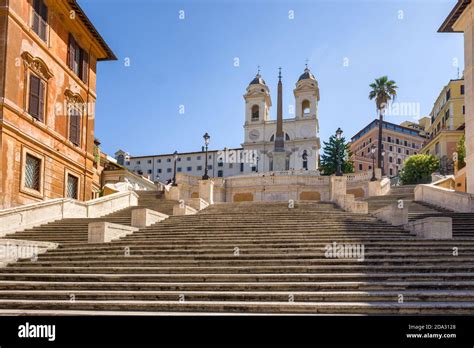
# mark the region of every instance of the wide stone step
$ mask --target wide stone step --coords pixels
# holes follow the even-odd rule
[[[256,240],[264,238],[281,237],[296,238],[313,237],[326,238],[346,236],[348,238],[361,238],[396,237],[401,238],[409,235],[409,231],[391,230],[383,232],[379,230],[360,232],[337,232],[313,230],[293,231],[294,232],[282,230],[277,232],[263,231]],[[127,240],[156,239],[182,239],[201,238],[199,239],[211,238],[215,240],[223,240],[231,238],[253,238],[254,234],[252,231],[228,231],[218,230],[194,231],[188,233],[179,231],[172,231],[162,232],[158,231],[138,232],[134,235],[125,237]],[[80,236],[68,236],[64,239],[82,238]]]
[[[243,249],[229,249],[225,252],[219,251],[213,252],[192,253],[172,252],[167,251],[153,253],[149,252],[145,253],[132,253],[127,249],[121,253],[105,254],[99,253],[92,255],[88,255],[74,254],[70,255],[64,254],[45,254],[38,257],[39,261],[71,261],[90,260],[91,262],[97,260],[117,260],[122,261],[125,257],[128,260],[164,260],[172,258],[182,260],[226,260],[249,259],[327,259],[333,258],[338,260],[345,259],[356,259],[361,256],[356,252],[346,255],[330,257],[326,256],[326,251],[321,249],[315,249],[311,252],[298,251],[294,249],[283,252],[280,250],[270,251],[266,250],[263,252],[259,250]],[[420,260],[427,258],[441,257],[458,258],[458,256],[453,256],[452,250],[446,249],[443,251],[428,251],[418,252],[396,251],[388,253],[376,250],[365,250],[362,256],[364,262],[373,258],[383,259],[402,258],[417,258]],[[474,251],[469,251],[463,250],[462,257],[474,257]]]
[[[189,246],[186,248],[180,248],[176,246],[166,248],[161,246],[148,246],[145,248],[135,246],[128,249],[131,253],[141,255],[152,255],[161,254],[174,255],[189,254],[194,255],[209,254],[213,253],[222,254],[230,252],[234,253],[236,248],[222,247],[216,247],[212,248],[203,246]],[[304,252],[313,251],[326,251],[326,246],[323,244],[311,244],[291,246],[285,245],[274,246],[262,244],[263,245],[251,245],[243,247],[239,247],[239,252],[266,253],[291,252],[300,251]],[[124,256],[124,248],[118,248],[110,247],[108,248],[90,248],[74,249],[62,248],[54,250],[48,253],[48,256],[82,256],[111,255]],[[377,250],[378,253],[388,254],[413,253],[413,252],[420,253],[419,246],[411,246],[407,247],[403,246],[390,246],[382,247],[364,245],[364,251]],[[447,255],[452,253],[452,249],[442,245],[436,246],[426,246],[422,252],[439,253]],[[465,251],[470,253],[474,252],[474,245],[462,247],[463,256]],[[373,255],[369,253],[366,255]]]
[[[181,243],[174,241],[167,243],[160,241],[156,243],[149,243],[149,241],[129,241],[119,240],[112,243],[86,244],[82,244],[63,246],[47,252],[51,254],[67,252],[110,251],[123,251],[124,245],[128,246],[132,250],[142,251],[151,250],[172,250],[179,249],[188,251],[190,250],[207,248],[214,250],[217,248],[221,249],[236,246],[233,242],[212,239],[198,245],[194,243]],[[457,247],[458,249],[474,247],[474,239],[470,238],[466,239],[448,240],[427,240],[411,238],[405,238],[378,239],[380,238],[363,241],[365,248],[377,248],[380,250],[388,250],[402,248],[407,250],[437,248],[441,249]],[[293,238],[289,237],[288,239],[265,240],[258,240],[240,241],[239,247],[246,247],[255,248],[260,247],[265,248],[306,247],[325,248],[328,244],[326,240],[313,237],[311,238]],[[352,239],[346,238],[340,241],[344,244],[357,244],[361,240],[357,238]]]
[[[140,266],[147,267],[170,266],[168,267],[185,266],[220,266],[224,267],[229,266],[274,266],[278,265],[282,266],[287,265],[309,266],[330,265],[360,265],[361,263],[354,259],[334,259],[316,258],[300,259],[288,258],[284,259],[278,258],[260,259],[256,258],[238,259],[218,259],[212,258],[206,259],[170,260],[166,258],[162,260],[138,258],[134,259],[126,258],[115,260],[106,259],[100,260],[78,261],[66,261],[62,260],[50,261],[35,261],[34,265],[40,267],[54,267],[67,265],[69,267],[100,266],[113,266],[120,267],[131,266],[136,267]],[[467,263],[472,261],[472,257],[448,257],[426,258],[421,260],[417,258],[397,258],[365,259],[363,264],[368,266],[371,265],[432,265],[442,264],[446,265],[453,264]],[[30,261],[18,261],[14,266],[21,267],[24,265],[31,265]]]
[[[130,282],[116,282],[86,281],[79,282],[69,281],[17,281],[0,280],[0,290],[68,290],[72,291],[87,290],[96,290],[107,291],[111,290],[146,291],[292,291],[383,291],[390,290],[394,291],[413,290],[455,290],[474,291],[474,281],[392,281],[329,281],[307,282],[140,282],[136,281]]]
[[[174,282],[178,281],[185,282],[282,282],[286,281],[299,282],[321,281],[325,280],[338,281],[390,280],[419,281],[423,280],[428,281],[449,281],[474,280],[474,273],[462,272],[440,273],[442,272],[422,273],[408,273],[393,272],[389,273],[338,273],[326,274],[328,273],[310,274],[291,273],[279,274],[208,274],[120,274],[116,273],[112,274],[94,274],[46,273],[42,274],[28,273],[4,273],[0,274],[0,280],[14,280],[19,281],[23,280],[50,281],[68,281],[72,282],[91,281],[111,282],[124,281]]]
[[[372,291],[368,292],[356,291],[297,291],[293,292],[275,291],[161,291],[111,291],[89,290],[78,290],[73,292],[66,290],[0,290],[0,300],[14,299],[19,300],[48,300],[71,301],[71,294],[74,299],[83,301],[90,300],[129,300],[152,301],[174,301],[182,299],[186,301],[232,301],[287,302],[291,301],[296,302],[351,302],[398,301],[401,294],[405,303],[420,302],[474,302],[474,291],[434,291],[430,290],[410,291]]]
[[[106,264],[99,266],[85,265],[87,266],[72,266],[65,264],[55,266],[42,263],[38,265],[22,264],[14,265],[7,268],[0,268],[0,273],[8,273],[12,272],[17,273],[84,273],[88,274],[107,273],[157,273],[161,274],[174,273],[188,274],[191,273],[217,273],[222,274],[239,273],[293,273],[329,273],[363,271],[368,273],[385,272],[409,272],[414,273],[429,272],[470,272],[473,268],[473,263],[468,265],[443,263],[426,265],[422,264],[408,265],[388,265],[384,264],[380,265],[333,265],[305,266],[295,265],[291,266],[285,265],[251,266],[179,266],[172,267],[161,266],[146,266],[142,265],[130,266],[117,265],[113,266]]]
[[[247,250],[240,250],[237,256],[234,250],[229,249],[226,253],[219,252],[211,253],[207,252],[190,254],[188,253],[174,253],[166,252],[134,254],[130,252],[127,256],[125,252],[113,254],[77,255],[79,254],[69,255],[46,254],[38,257],[39,261],[78,261],[85,260],[96,261],[100,260],[121,261],[125,258],[128,260],[164,260],[172,258],[183,260],[225,260],[248,259],[320,259],[331,259],[326,257],[324,250],[314,250],[314,252],[295,252],[295,250],[290,250],[284,253],[279,250],[273,252],[265,251],[266,252]],[[446,250],[443,252],[438,251],[434,252],[426,252],[420,253],[414,252],[410,253],[406,252],[392,252],[388,254],[385,252],[371,251],[365,251],[362,257],[364,262],[373,258],[384,259],[389,260],[393,258],[418,258],[420,261],[425,258],[433,258],[437,256],[454,258],[452,251]],[[463,257],[474,257],[474,251],[463,251]],[[351,259],[351,257],[334,258],[338,260],[345,258]],[[354,254],[353,258],[357,259],[360,255]]]
[[[67,300],[11,300],[5,299],[0,301],[0,307],[8,309],[41,310],[54,308],[60,310],[98,310],[121,311],[182,312],[197,312],[252,313],[267,313],[280,314],[284,313],[295,314],[299,313],[326,314],[447,314],[472,314],[474,310],[474,303],[464,302],[417,302],[400,304],[394,301],[384,302],[292,302],[286,301],[282,302],[222,301],[140,301],[98,300],[94,301],[80,300],[73,301]]]
[[[198,244],[213,243],[217,245],[226,242],[232,244],[236,247],[245,242],[286,241],[293,239],[287,236],[281,235],[277,236],[273,239],[265,236],[257,238],[252,236],[246,237],[242,236],[240,239],[238,235],[217,239],[212,236],[208,236],[208,238],[198,237],[169,237],[157,235],[149,238],[145,237],[128,238],[126,237],[114,244],[119,244],[127,246],[132,244],[136,241],[140,243],[145,242],[152,244],[180,243],[189,244],[187,243]],[[349,239],[351,239],[351,235],[345,234],[333,236],[328,235],[316,237],[306,236],[294,236],[294,240],[309,241],[317,241],[327,243],[331,243],[335,242],[340,243]],[[352,236],[352,241],[362,244],[366,241],[371,241],[375,237],[368,235],[363,236]],[[392,236],[389,235],[385,236],[377,237],[378,240],[386,240],[387,242],[400,239],[400,236]],[[411,236],[407,234],[406,239],[411,239],[415,240],[416,236]]]

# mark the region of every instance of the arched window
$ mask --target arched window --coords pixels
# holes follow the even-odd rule
[[[259,106],[257,105],[253,105],[252,108],[251,115],[252,115],[251,117],[252,121],[256,121],[259,120]]]
[[[304,100],[302,103],[302,112],[303,116],[309,116],[310,112],[310,102],[308,100]]]
[[[289,141],[290,139],[289,135],[287,134],[289,133],[285,133],[285,141]],[[270,138],[270,142],[273,142],[275,139],[275,134],[273,134]]]

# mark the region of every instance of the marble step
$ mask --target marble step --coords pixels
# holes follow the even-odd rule
[[[198,312],[251,313],[296,314],[300,313],[323,314],[431,314],[474,314],[474,302],[409,302],[401,304],[395,301],[381,302],[292,302],[286,301],[282,302],[236,301],[140,301],[98,300],[94,301],[82,300],[18,300],[0,299],[0,308],[11,309],[36,310],[54,309],[61,310],[141,311],[160,312]]]

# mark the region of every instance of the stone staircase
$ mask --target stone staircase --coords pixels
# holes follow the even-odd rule
[[[329,314],[474,314],[474,239],[464,238],[439,241],[417,239],[401,229],[381,222],[370,216],[344,212],[330,203],[298,203],[291,209],[284,203],[245,203],[215,204],[195,215],[175,216],[111,243],[101,244],[88,244],[81,241],[62,243],[59,248],[40,255],[37,261],[24,260],[0,269],[0,314],[168,314],[255,313],[278,314],[284,313]],[[364,259],[327,257],[326,248],[335,242],[341,245],[364,246]],[[458,248],[459,256],[453,256],[453,248]]]
[[[92,222],[99,222],[104,221],[112,223],[130,226],[131,222],[131,213],[133,209],[142,208],[146,208],[158,211],[168,215],[172,215],[173,207],[178,201],[165,200],[163,192],[157,191],[137,191],[139,198],[138,205],[133,207],[127,208],[99,218],[70,218],[56,221],[33,228],[18,232],[5,235],[3,238],[10,238],[26,240],[39,241],[55,242],[63,244],[88,243],[88,224]]]
[[[421,219],[428,217],[437,216],[452,217],[453,238],[474,238],[474,213],[460,213],[449,211],[442,211],[444,212],[433,213],[427,212],[409,213],[409,221]]]
[[[434,207],[421,202],[416,202],[414,199],[414,189],[417,185],[407,185],[403,186],[393,186],[389,194],[381,196],[375,196],[363,199],[368,202],[369,212],[372,212],[379,209],[396,202],[401,199],[404,201],[404,205],[408,207],[409,212],[418,213],[418,212],[425,213],[437,213],[442,211]]]
[[[428,217],[438,216],[449,217],[453,218],[453,236],[463,238],[474,238],[474,213],[459,213],[455,212],[423,202],[414,201],[414,189],[417,185],[408,185],[404,186],[396,186],[391,188],[390,194],[383,196],[376,196],[365,199],[369,205],[369,213],[391,204],[395,203],[400,199],[404,199],[404,205],[408,206],[409,216],[409,221],[419,220]]]
[[[139,200],[137,208],[146,208],[160,212],[167,215],[173,215],[173,206],[179,203],[174,200],[165,200],[164,192],[160,191],[135,191],[139,196]]]

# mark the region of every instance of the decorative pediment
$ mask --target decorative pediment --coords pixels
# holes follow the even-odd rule
[[[21,55],[23,59],[26,66],[40,76],[46,80],[48,80],[54,76],[52,72],[41,58],[37,57],[35,57],[28,52],[24,51]]]
[[[68,103],[73,104],[84,104],[84,102],[80,94],[78,93],[76,93],[69,89],[66,89],[64,93],[67,99]]]

